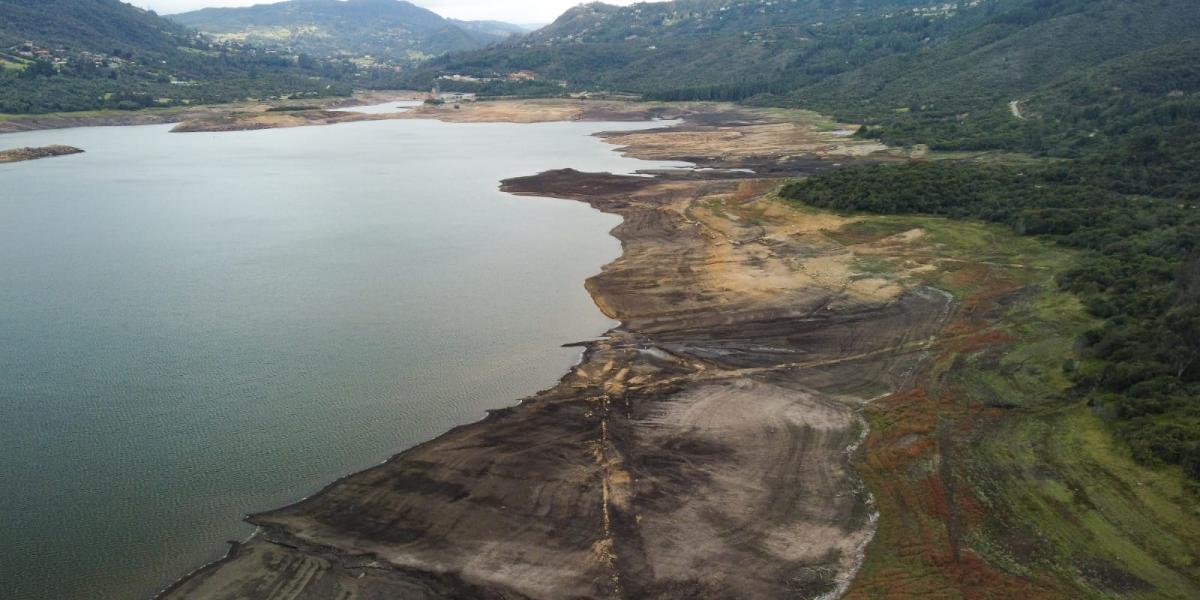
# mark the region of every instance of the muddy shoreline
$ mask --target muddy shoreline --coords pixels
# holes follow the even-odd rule
[[[780,598],[829,596],[845,589],[874,530],[874,508],[848,462],[864,433],[858,410],[875,396],[904,389],[953,307],[945,294],[859,269],[856,256],[873,248],[840,245],[827,235],[850,220],[786,208],[771,195],[784,176],[889,157],[866,144],[838,139],[803,117],[696,105],[678,109],[679,127],[603,136],[629,154],[659,158],[698,157],[701,166],[729,170],[754,169],[760,172],[663,172],[641,177],[559,170],[503,182],[509,193],[578,200],[624,219],[613,232],[624,253],[585,284],[603,313],[622,322],[602,339],[586,343],[583,359],[556,386],[408,450],[371,469],[340,479],[297,504],[247,518],[260,531],[221,560],[187,576],[160,594],[161,598],[267,598],[285,592],[289,598]],[[452,113],[454,120],[528,117],[492,107]],[[553,118],[589,118],[559,105],[550,111]],[[907,239],[871,241],[871,245],[907,243]]]
[[[424,105],[405,112],[374,114],[343,112],[335,110],[397,101],[424,100],[428,94],[409,91],[365,91],[346,98],[288,101],[249,101],[225,104],[147,109],[132,111],[111,110],[77,113],[59,113],[43,115],[15,115],[0,120],[0,134],[68,128],[176,124],[172,131],[178,133],[241,131],[324,125],[352,122],[399,119],[437,119],[449,122],[489,122],[532,123],[573,120],[580,121],[641,121],[675,118],[689,111],[657,105],[622,102],[567,100],[484,101],[467,105],[465,111],[450,105]]]
[[[55,145],[32,148],[20,148],[8,150],[0,150],[0,164],[43,159],[82,153],[85,151],[71,146]]]
[[[0,119],[0,134],[45,130],[88,127],[155,125],[227,119],[235,115],[265,115],[269,109],[290,104],[303,104],[315,111],[375,104],[400,100],[419,99],[422,95],[415,92],[359,92],[352,97],[332,99],[263,102],[251,101],[227,104],[149,109],[134,111],[111,110],[80,113],[60,113],[44,115],[21,115]]]

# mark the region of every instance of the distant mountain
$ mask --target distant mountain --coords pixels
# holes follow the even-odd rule
[[[523,30],[527,33],[529,32],[533,32],[544,27],[550,23],[540,22],[538,23],[520,23],[514,24]]]
[[[172,20],[224,40],[235,40],[262,45],[279,46],[320,57],[356,57],[369,56],[390,61],[414,61],[450,52],[480,48],[525,31],[516,26],[495,22],[465,22],[446,19],[428,10],[402,0],[291,0],[284,2],[240,8],[211,8],[169,16]]]
[[[239,44],[220,44],[167,19],[117,0],[0,0],[0,113],[34,113],[111,108],[129,109],[189,103],[230,101],[250,97],[348,94],[349,86],[337,83],[316,63],[301,65],[294,57],[269,53]]]
[[[478,21],[470,21],[452,20],[450,21],[469,33],[480,36],[480,41],[487,44],[505,40],[517,35],[521,35],[529,33],[538,28],[535,27],[488,20]]]

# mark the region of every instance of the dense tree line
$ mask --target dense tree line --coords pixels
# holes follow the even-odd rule
[[[228,102],[248,98],[337,96],[350,94],[353,84],[342,77],[335,79],[319,71],[279,65],[271,61],[253,62],[240,60],[223,63],[218,59],[204,68],[191,71],[176,70],[172,73],[188,73],[197,78],[174,84],[165,71],[157,69],[93,69],[86,71],[69,68],[59,70],[43,61],[35,62],[43,68],[28,68],[23,71],[0,71],[0,113],[24,114],[105,109],[131,110],[149,107]]]

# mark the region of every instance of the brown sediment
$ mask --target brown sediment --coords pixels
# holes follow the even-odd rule
[[[50,145],[50,146],[31,148],[30,147],[6,150],[0,151],[0,164],[25,161],[83,153],[84,151],[75,147],[60,145]]]
[[[396,119],[395,114],[372,114],[336,111],[319,109],[264,112],[258,111],[215,115],[185,120],[171,130],[175,133],[244,131],[326,125],[354,122]]]
[[[646,178],[561,170],[504,182],[511,193],[575,199],[624,218],[614,232],[624,253],[586,284],[601,310],[623,324],[587,346],[581,363],[553,388],[398,455],[378,467],[346,477],[298,504],[248,518],[261,530],[228,557],[185,578],[160,596],[167,599],[468,598],[789,598],[837,594],[847,587],[875,527],[873,503],[849,468],[849,451],[864,435],[859,409],[871,398],[908,389],[931,341],[952,313],[952,298],[899,273],[884,275],[859,272],[855,258],[889,245],[922,243],[918,231],[897,239],[841,241],[829,234],[851,220],[794,210],[771,197],[779,179],[716,173],[662,173]],[[812,128],[802,163],[795,149],[806,128],[765,127],[785,117],[754,111],[720,111],[706,116],[690,107],[683,132],[732,131],[721,135],[735,149],[711,157],[711,164],[774,164],[780,174],[796,175],[796,165],[852,161],[856,142],[840,140],[849,151],[838,153],[824,133]],[[607,136],[630,153],[675,158],[715,154],[709,137],[664,130]]]
[[[427,104],[408,112],[406,118],[434,118],[448,122],[469,123],[539,123],[561,121],[646,121],[658,118],[671,118],[691,112],[688,105],[667,105],[620,101],[550,99],[538,100],[494,100],[433,105]]]
[[[401,112],[373,114],[333,110],[337,108],[344,108],[404,100],[414,100],[422,98],[423,94],[412,92],[360,92],[353,97],[330,102],[309,102],[258,104],[241,108],[235,107],[225,110],[206,113],[182,119],[172,132],[178,133],[243,131],[326,125],[354,122],[398,119]]]
[[[369,120],[433,118],[449,122],[489,122],[534,123],[576,120],[599,121],[644,121],[657,118],[673,118],[683,113],[683,109],[629,102],[564,100],[503,100],[464,103],[456,110],[453,105],[424,105],[407,112],[369,115],[349,112],[333,112],[332,109],[406,100],[421,100],[427,97],[425,93],[406,91],[362,91],[349,98],[301,100],[249,101],[214,105],[184,106],[127,111],[112,110],[38,115],[0,115],[0,134],[27,131],[98,126],[123,126],[179,123],[176,132],[233,131],[319,125]],[[280,107],[297,109],[279,111]]]
[[[235,115],[265,114],[271,109],[286,105],[310,106],[312,110],[318,110],[384,103],[391,101],[420,99],[424,95],[414,92],[385,92],[365,91],[346,98],[328,99],[269,101],[250,101],[224,104],[145,109],[134,111],[109,110],[72,113],[57,113],[41,115],[0,115],[0,134],[28,131],[82,127],[147,125],[181,123],[190,121],[217,120]]]
[[[25,115],[6,118],[0,121],[0,134],[56,129],[83,127],[148,125],[174,123],[189,118],[221,110],[225,107],[151,109],[139,111],[111,111],[80,113],[68,113],[44,115]]]
[[[350,122],[403,119],[439,119],[447,122],[468,123],[490,122],[529,123],[564,121],[644,121],[663,116],[675,116],[684,112],[679,109],[672,110],[638,103],[555,100],[534,100],[516,101],[501,100],[460,104],[423,105],[404,112],[372,114],[333,111],[327,109],[351,105],[347,103],[307,107],[302,105],[293,110],[278,110],[279,107],[252,106],[241,110],[229,110],[200,115],[183,120],[173,131],[182,133],[256,130],[333,124]],[[407,94],[403,99],[417,99],[417,94]]]

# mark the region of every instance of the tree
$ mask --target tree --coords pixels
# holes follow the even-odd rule
[[[47,60],[36,60],[23,71],[23,75],[27,78],[32,79],[40,77],[51,77],[57,74],[57,70],[51,61]]]

